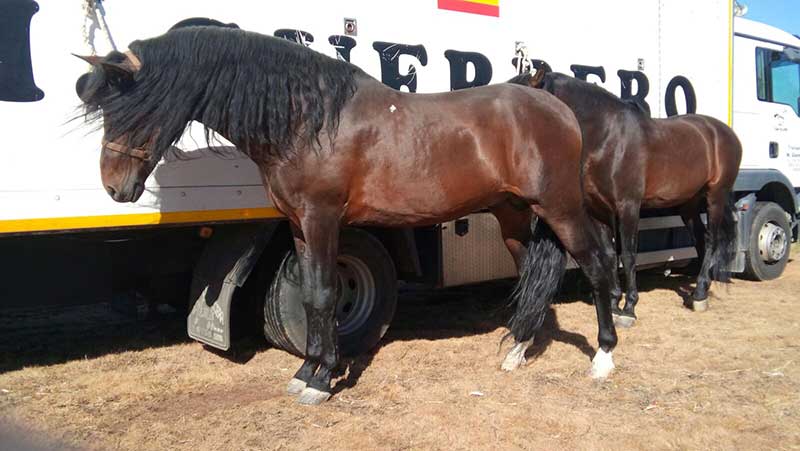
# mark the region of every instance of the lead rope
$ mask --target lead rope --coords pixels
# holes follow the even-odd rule
[[[83,36],[85,41],[90,47],[92,55],[98,54],[94,43],[97,29],[103,29],[113,50],[117,50],[117,48],[107,23],[105,10],[102,4],[102,0],[86,0],[83,4],[83,9],[85,18],[83,26]]]
[[[532,66],[529,56],[528,49],[525,43],[520,41],[515,41],[515,48],[516,64],[517,74],[520,75],[531,72]]]

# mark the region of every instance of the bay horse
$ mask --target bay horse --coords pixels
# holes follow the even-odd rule
[[[102,123],[101,175],[104,188],[116,202],[136,202],[144,190],[144,182],[169,147],[178,141],[191,120],[204,124],[208,141],[215,132],[227,138],[259,166],[269,198],[291,223],[300,270],[308,328],[305,360],[287,387],[304,404],[319,404],[331,396],[331,373],[339,362],[335,316],[335,269],[340,228],[345,225],[400,227],[431,225],[459,218],[484,207],[493,210],[507,232],[519,216],[536,215],[523,242],[504,234],[522,275],[511,298],[519,305],[509,325],[515,338],[530,339],[539,327],[566,267],[566,251],[581,265],[592,285],[599,328],[599,348],[592,361],[591,376],[603,379],[614,369],[612,351],[618,342],[610,307],[610,282],[614,262],[584,203],[580,180],[582,143],[579,124],[569,108],[547,92],[509,83],[441,94],[412,94],[393,90],[354,66],[285,40],[232,28],[198,26],[175,29],[153,39],[134,41],[126,53],[113,52],[104,57],[81,57],[94,66],[75,83],[87,123]]]
[[[691,295],[694,309],[701,311],[707,308],[708,290],[712,279],[724,282],[731,281],[727,268],[735,256],[735,227],[732,189],[739,170],[742,148],[737,136],[727,125],[712,117],[690,114],[663,119],[652,119],[642,106],[619,98],[597,85],[555,72],[544,65],[535,74],[527,73],[512,78],[509,82],[541,89],[551,93],[568,105],[575,114],[581,127],[583,146],[583,179],[586,205],[592,215],[603,223],[601,230],[610,241],[613,236],[620,249],[619,256],[627,282],[624,308],[618,307],[622,294],[617,280],[613,281],[612,296],[615,319],[618,325],[631,326],[636,318],[635,309],[638,298],[635,263],[638,244],[638,229],[641,209],[678,207],[682,219],[693,235],[698,254],[702,261],[695,288]],[[708,227],[704,226],[700,214],[703,207],[707,210]]]

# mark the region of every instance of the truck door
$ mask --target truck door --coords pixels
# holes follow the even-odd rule
[[[788,176],[795,187],[800,186],[800,50],[788,47],[783,50],[778,50],[761,47],[756,47],[757,97],[762,103],[761,109],[765,114],[763,123],[767,129],[763,131],[764,149],[775,162],[775,167]]]

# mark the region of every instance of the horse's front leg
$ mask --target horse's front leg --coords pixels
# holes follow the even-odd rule
[[[620,242],[620,259],[625,274],[626,286],[625,304],[622,310],[615,312],[615,324],[621,327],[632,327],[636,320],[635,307],[639,299],[638,288],[636,278],[636,260],[638,248],[638,233],[640,213],[639,204],[631,202],[618,209],[619,213],[618,226]]]
[[[306,313],[307,325],[306,359],[290,383],[288,389],[290,393],[300,393],[298,400],[301,404],[315,405],[323,402],[331,396],[331,376],[339,361],[335,315],[336,309],[336,291],[335,268],[338,246],[339,228],[338,215],[326,215],[304,218],[301,222],[302,231],[295,229],[295,245],[298,257],[304,296],[303,305]]]

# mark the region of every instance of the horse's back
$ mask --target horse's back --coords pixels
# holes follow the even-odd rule
[[[712,117],[701,115],[685,115],[664,119],[656,119],[651,121],[647,150],[648,156],[645,202],[649,207],[664,207],[676,205],[695,196],[700,192],[720,185],[729,189],[736,177],[741,157],[741,146],[735,134],[727,125]],[[672,197],[666,193],[672,191]]]
[[[350,166],[361,176],[350,182],[347,220],[354,222],[374,222],[397,224],[421,224],[446,217],[457,217],[475,209],[491,206],[512,194],[528,199],[538,199],[551,177],[573,178],[579,188],[580,152],[580,132],[575,117],[568,108],[550,94],[516,85],[493,85],[437,94],[412,94],[393,91],[380,86],[371,86],[354,96],[349,107],[343,114],[335,151],[342,155],[342,167]],[[401,196],[396,187],[403,187]]]

